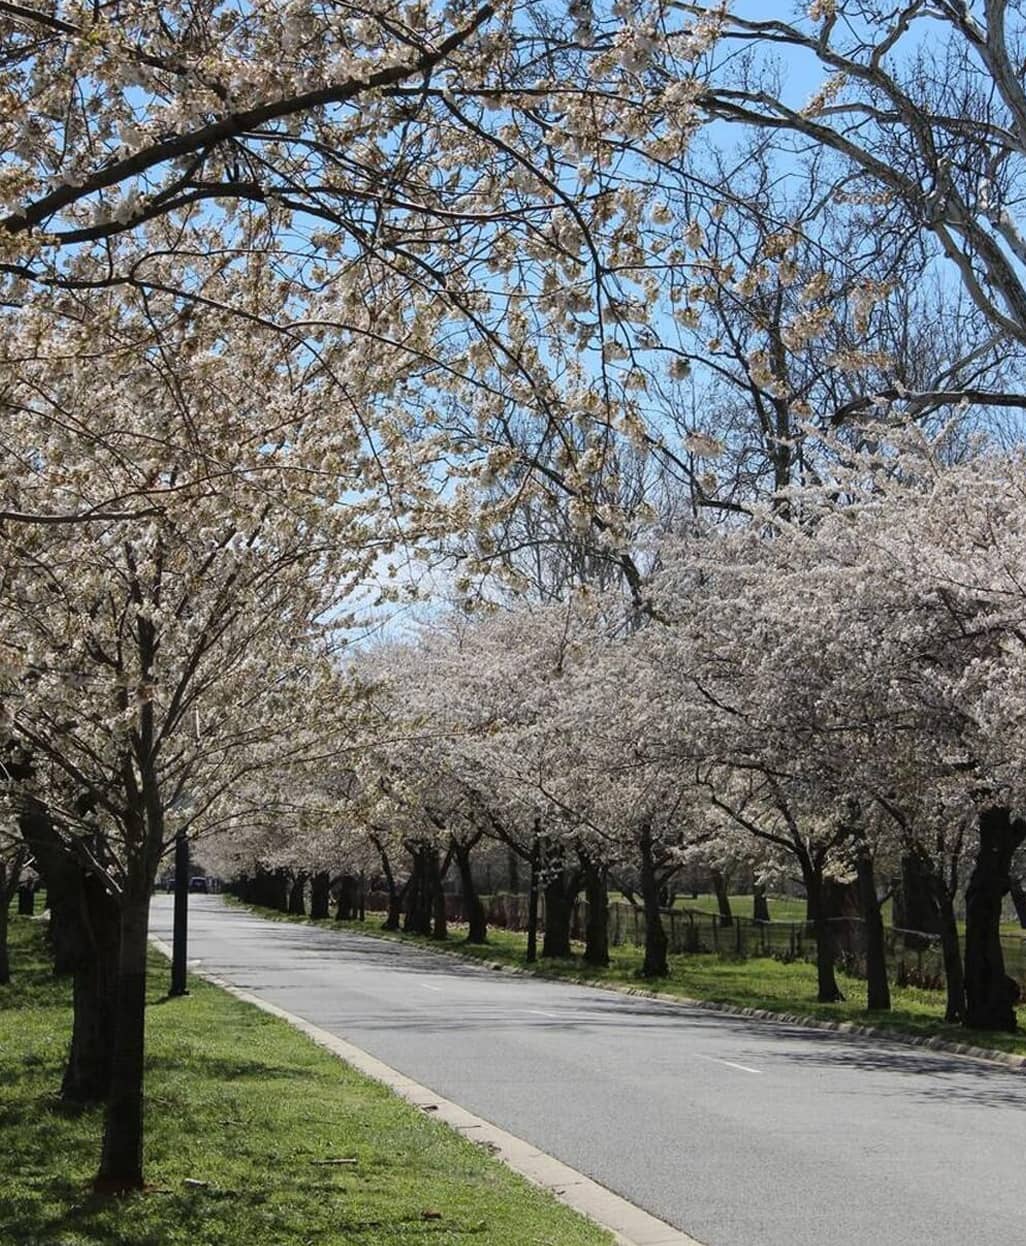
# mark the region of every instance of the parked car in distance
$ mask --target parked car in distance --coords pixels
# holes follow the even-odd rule
[[[190,879],[189,888],[190,892],[207,894],[209,891],[208,881],[206,877],[200,876],[195,876]]]

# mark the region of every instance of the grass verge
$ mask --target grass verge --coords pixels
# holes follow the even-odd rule
[[[768,958],[741,959],[717,954],[671,955],[669,977],[647,981],[639,978],[643,949],[628,945],[611,949],[611,965],[605,970],[586,965],[579,955],[569,960],[539,961],[532,967],[525,964],[526,934],[495,929],[489,931],[489,944],[476,947],[465,942],[465,928],[454,924],[446,941],[380,930],[381,914],[369,914],[366,923],[319,921],[246,905],[263,917],[275,920],[299,921],[384,938],[398,939],[441,952],[449,952],[491,964],[524,969],[543,977],[569,980],[582,978],[613,987],[642,987],[666,996],[761,1009],[818,1020],[851,1021],[902,1035],[933,1038],[1026,1056],[1026,1033],[1009,1034],[974,1030],[945,1023],[943,992],[891,985],[892,1007],[890,1012],[866,1010],[866,982],[838,972],[838,982],[847,999],[834,1005],[816,1003],[816,966],[803,961],[787,963]]]
[[[123,1200],[100,1200],[88,1192],[99,1154],[101,1110],[72,1110],[55,1096],[70,1032],[70,984],[52,976],[39,923],[16,918],[12,922],[12,984],[0,988],[0,1130],[5,1158],[0,1168],[0,1241],[6,1246],[404,1246],[421,1242],[440,1246],[609,1246],[610,1236],[493,1160],[483,1150],[401,1101],[278,1020],[199,980],[192,979],[188,998],[166,1001],[167,961],[153,953],[148,1015],[147,1114],[147,1174],[152,1190]],[[319,1160],[354,1159],[354,1164],[324,1165]]]

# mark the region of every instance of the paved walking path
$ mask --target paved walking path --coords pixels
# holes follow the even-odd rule
[[[562,1160],[710,1246],[863,1246],[876,1239],[890,1246],[965,1246],[973,1242],[1026,1241],[1022,1165],[1026,1150],[1026,1075],[960,1058],[875,1040],[740,1018],[496,971],[390,942],[313,927],[266,921],[212,897],[192,896],[190,959],[200,967],[355,1044],[401,1072]],[[156,898],[152,933],[170,938],[171,898]]]

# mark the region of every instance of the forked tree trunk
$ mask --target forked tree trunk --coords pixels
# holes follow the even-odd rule
[[[581,858],[584,875],[585,896],[587,904],[587,922],[586,926],[584,960],[587,964],[597,967],[606,967],[610,964],[609,946],[608,893],[607,872],[582,853]]]
[[[330,908],[330,888],[331,882],[330,875],[326,872],[321,871],[312,875],[311,882],[310,918],[321,920],[329,918]]]
[[[1017,1027],[1015,1008],[1018,996],[1018,986],[1006,975],[1000,935],[1002,900],[1010,885],[1009,874],[1012,857],[1026,832],[1026,823],[1011,818],[1010,811],[1003,807],[989,807],[980,812],[978,854],[966,893],[966,945],[965,962],[966,1024],[975,1029],[1013,1031]]]
[[[460,879],[462,898],[463,915],[468,925],[467,944],[487,944],[487,918],[484,906],[476,889],[472,873],[470,849],[466,846],[454,843],[453,850]]]
[[[876,889],[873,861],[864,842],[857,846],[856,866],[859,903],[864,924],[867,983],[867,1009],[871,1011],[880,1010],[889,1010],[891,1006],[882,915]]]
[[[645,938],[644,957],[641,975],[646,978],[666,977],[669,973],[668,958],[668,943],[662,920],[660,905],[660,886],[654,859],[654,850],[650,828],[646,826],[641,833],[639,844],[640,852],[640,884],[645,920]]]
[[[111,1073],[100,1168],[93,1187],[100,1193],[116,1194],[143,1187],[143,1109],[146,973],[149,897],[144,888],[140,894],[127,894],[122,898],[119,967]]]

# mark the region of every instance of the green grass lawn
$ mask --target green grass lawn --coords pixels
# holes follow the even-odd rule
[[[1026,1055],[1026,1033],[1009,1034],[975,1031],[943,1022],[944,1001],[943,992],[891,985],[893,1010],[884,1012],[866,1010],[866,982],[838,971],[838,981],[847,1000],[833,1005],[816,1003],[816,966],[803,960],[788,963],[768,958],[738,959],[730,956],[705,953],[670,956],[670,977],[656,980],[639,980],[643,951],[638,947],[627,945],[611,949],[612,964],[604,971],[586,965],[579,959],[537,962],[532,972],[551,978],[585,978],[615,986],[639,986],[670,996],[743,1006],[820,1019],[853,1021],[916,1036],[931,1037]],[[440,951],[454,952],[492,964],[525,968],[526,934],[497,929],[489,930],[489,944],[481,948],[465,944],[465,927],[451,925],[447,942],[380,931],[382,914],[369,914],[366,922],[335,923],[329,920],[315,924],[340,927],[379,937],[398,938]],[[275,920],[311,921],[264,909],[253,910]]]
[[[609,1236],[493,1160],[485,1152],[352,1070],[290,1027],[202,981],[192,980],[189,998],[165,1001],[168,962],[154,952],[148,1015],[147,1174],[151,1190],[122,1200],[101,1200],[88,1192],[99,1154],[101,1111],[73,1111],[55,1096],[70,1031],[70,983],[54,979],[44,953],[41,924],[14,918],[12,930],[12,984],[0,988],[0,1243],[7,1246],[405,1246],[414,1242],[441,1246],[600,1246]],[[355,1165],[319,1166],[317,1160],[354,1157]]]

